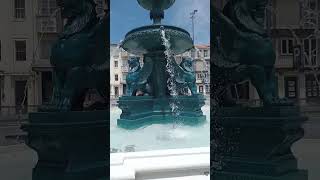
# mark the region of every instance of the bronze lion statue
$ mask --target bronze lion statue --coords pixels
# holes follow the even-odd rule
[[[101,105],[94,104],[95,108],[108,108],[106,100],[108,96],[107,91],[109,72],[109,48],[108,43],[109,35],[108,18],[109,14],[106,11],[104,17],[99,19],[96,12],[96,5],[93,0],[58,0],[58,5],[61,10],[62,18],[66,20],[63,32],[60,34],[59,38],[52,47],[50,62],[54,68],[53,77],[53,83],[54,87],[52,100],[50,104],[41,108],[40,111],[60,111],[83,110],[83,104],[86,94],[89,89],[96,89],[102,97],[102,101],[97,103]]]

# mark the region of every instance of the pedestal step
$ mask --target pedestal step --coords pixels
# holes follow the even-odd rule
[[[298,170],[297,161],[291,150],[291,145],[303,137],[304,133],[302,126],[307,119],[299,113],[299,108],[294,106],[275,106],[273,107],[268,107],[246,108],[242,107],[228,108],[224,108],[219,111],[212,124],[212,141],[216,148],[213,150],[212,161],[216,169],[217,167],[222,171],[217,171],[213,170],[214,180],[307,180],[307,171],[302,170]]]
[[[295,171],[287,173],[282,175],[276,176],[264,176],[251,174],[237,173],[233,173],[220,171],[216,171],[211,175],[213,180],[308,180],[308,175],[307,171],[303,170],[297,170],[299,171]]]
[[[29,122],[22,127],[23,130],[27,132],[27,145],[36,151],[38,156],[38,161],[33,170],[33,180],[95,180],[109,177],[109,171],[107,171],[109,164],[107,153],[109,153],[108,137],[109,129],[109,111],[94,111],[90,112],[53,112],[31,113],[29,116]]]

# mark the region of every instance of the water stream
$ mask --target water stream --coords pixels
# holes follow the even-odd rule
[[[176,77],[175,63],[175,59],[171,50],[171,46],[169,37],[166,37],[166,35],[164,27],[160,27],[160,31],[161,35],[162,43],[164,45],[165,49],[164,53],[167,62],[166,67],[167,72],[169,73],[169,77],[167,81],[167,86],[171,95],[172,99],[169,104],[174,118],[174,124],[173,122],[174,127],[179,124],[180,120],[181,108],[180,103],[178,97],[178,88],[177,86],[175,77]]]

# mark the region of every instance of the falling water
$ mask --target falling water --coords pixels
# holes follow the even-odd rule
[[[175,78],[176,77],[175,62],[174,63],[175,60],[172,54],[171,49],[170,39],[166,37],[165,31],[164,27],[160,27],[162,43],[165,47],[165,51],[164,52],[166,60],[167,60],[166,69],[169,74],[169,77],[167,81],[167,86],[169,90],[170,94],[172,98],[172,101],[170,101],[170,105],[171,109],[174,119],[174,124],[178,124],[180,122],[180,118],[181,110],[179,104],[178,94],[178,90]]]

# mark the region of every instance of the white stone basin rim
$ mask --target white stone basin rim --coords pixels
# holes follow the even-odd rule
[[[200,148],[172,149],[168,150],[146,151],[142,152],[122,153],[111,153],[110,170],[110,174],[111,180],[125,180],[154,179],[169,178],[176,177],[178,180],[178,177],[208,175],[210,167],[210,147],[202,147]]]

